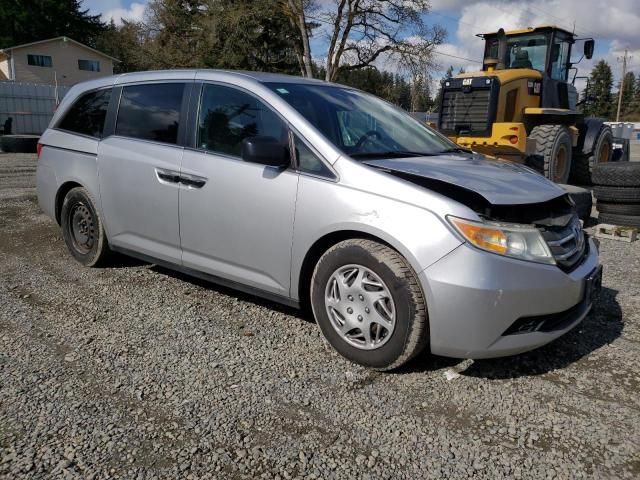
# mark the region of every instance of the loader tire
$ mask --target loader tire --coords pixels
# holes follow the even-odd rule
[[[605,164],[611,161],[613,152],[613,137],[611,129],[608,125],[602,125],[595,142],[593,151],[588,154],[575,154],[571,174],[572,183],[582,185],[590,185],[597,182],[592,178],[595,167],[601,164]]]
[[[571,169],[572,157],[572,146],[571,137],[568,128],[563,125],[540,125],[533,128],[528,138],[536,139],[536,153],[527,157],[526,164],[541,173],[547,178],[557,183],[567,183]]]

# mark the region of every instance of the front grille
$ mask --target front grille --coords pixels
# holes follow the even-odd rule
[[[454,135],[485,136],[491,134],[491,125],[495,119],[497,101],[498,83],[496,79],[482,77],[471,79],[450,79],[443,89],[442,102],[440,106],[439,129],[446,134]],[[470,84],[464,85],[465,80]]]
[[[565,271],[570,270],[577,265],[587,252],[587,244],[583,230],[577,216],[573,216],[569,222],[564,226],[544,227],[539,227],[542,235],[556,261],[557,265]]]

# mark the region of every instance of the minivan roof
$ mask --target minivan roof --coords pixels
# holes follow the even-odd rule
[[[97,79],[79,84],[91,88],[99,88],[103,86],[124,84],[131,82],[162,80],[181,80],[179,79],[192,80],[197,79],[202,80],[207,79],[214,80],[223,75],[227,79],[231,76],[235,76],[246,79],[250,79],[260,83],[265,83],[269,82],[278,83],[317,84],[327,85],[331,83],[317,79],[310,79],[298,76],[272,73],[247,71],[216,69],[169,69],[167,70],[144,71],[125,73]]]

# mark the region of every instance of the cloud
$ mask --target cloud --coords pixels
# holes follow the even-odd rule
[[[90,9],[91,13],[101,15],[102,20],[106,22],[113,20],[117,25],[121,24],[123,19],[131,21],[142,21],[144,17],[147,2],[144,0],[137,2],[129,3],[125,0],[89,0],[83,3],[83,6]]]
[[[142,21],[144,17],[146,6],[145,4],[137,3],[133,3],[127,8],[117,8],[107,11],[102,14],[103,19],[107,21],[113,20],[117,25],[122,24],[122,20],[135,21]]]

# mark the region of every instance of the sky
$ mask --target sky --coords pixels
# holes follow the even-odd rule
[[[588,75],[594,63],[603,58],[611,65],[616,83],[621,73],[621,58],[626,48],[631,56],[629,69],[640,74],[640,0],[431,0],[431,10],[425,19],[431,23],[442,25],[448,31],[445,43],[437,48],[436,60],[440,68],[432,75],[439,78],[450,65],[456,70],[463,68],[468,71],[480,69],[483,50],[483,41],[474,35],[478,33],[497,31],[501,26],[506,30],[531,26],[554,24],[576,32],[579,37],[592,37],[597,41],[593,60],[584,60],[578,65],[579,75]],[[114,19],[117,24],[122,18],[141,21],[144,17],[147,0],[85,0],[83,5],[93,13],[101,14],[104,20]],[[323,57],[324,41],[312,38],[313,56]],[[320,0],[327,5],[331,0]],[[576,85],[581,88],[581,81]]]

